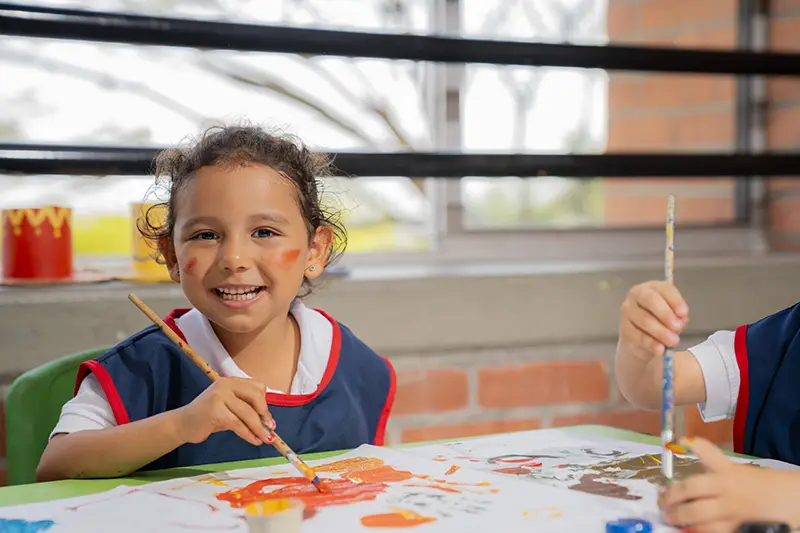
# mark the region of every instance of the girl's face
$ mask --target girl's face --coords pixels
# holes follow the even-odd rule
[[[331,243],[332,233],[323,226],[310,239],[296,196],[297,190],[287,177],[266,166],[254,164],[246,166],[210,166],[201,168],[178,194],[172,253],[165,254],[172,279],[180,283],[188,300],[213,323],[227,331],[238,333],[249,333],[261,329],[278,316],[287,314],[291,303],[297,295],[305,276],[313,278],[321,274]]]

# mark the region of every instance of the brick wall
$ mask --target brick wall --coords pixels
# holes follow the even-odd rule
[[[767,83],[769,102],[766,127],[767,143],[770,149],[779,152],[795,152],[800,144],[800,78],[771,78]],[[783,251],[800,251],[800,179],[783,178],[770,180],[768,187],[770,202],[768,212],[768,222],[770,226],[770,241],[773,249]],[[773,51],[800,53],[800,0],[771,0],[769,46]]]
[[[613,73],[610,78],[608,150],[612,152],[663,151],[733,151],[735,147],[735,78],[731,76]],[[731,49],[736,45],[736,0],[609,0],[608,31],[611,42],[618,44],[675,45],[680,47]],[[706,223],[730,220],[734,213],[731,179],[683,179],[679,180],[606,180],[606,220],[608,225],[663,224],[665,194],[673,191],[678,198],[677,215],[680,223]],[[800,78],[768,79],[767,145],[770,150],[792,151],[800,144]],[[767,219],[771,248],[776,251],[800,251],[800,179],[770,179],[767,184]],[[772,0],[769,29],[769,47],[777,51],[800,51],[800,3],[796,0]]]
[[[657,435],[660,430],[660,412],[636,410],[625,401],[613,380],[613,356],[615,345],[611,343],[590,345],[564,343],[552,348],[533,347],[511,350],[484,350],[467,353],[409,355],[392,358],[398,372],[398,389],[395,406],[387,432],[387,443],[415,442],[582,424],[601,424]],[[678,429],[707,437],[725,446],[730,446],[732,431],[730,423],[701,424],[696,408],[687,408],[678,419]]]

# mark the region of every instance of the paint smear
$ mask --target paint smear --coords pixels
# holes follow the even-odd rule
[[[534,463],[538,462],[540,467],[542,463],[535,460],[546,458],[553,459],[561,459],[562,457],[550,455],[521,455],[511,454],[491,458],[487,460],[487,464],[504,463]]]
[[[335,473],[344,472],[353,472],[363,470],[367,470],[375,468],[384,464],[382,460],[377,458],[356,457],[342,460],[315,467],[315,472],[331,472]]]
[[[461,491],[454,488],[443,485],[413,484],[405,484],[404,487],[414,487],[427,488],[434,489],[449,493],[460,493]]]
[[[293,498],[301,500],[305,506],[304,519],[314,517],[320,508],[336,505],[343,505],[365,501],[373,501],[389,487],[388,483],[396,483],[424,477],[415,475],[411,472],[385,465],[381,459],[359,457],[341,460],[315,467],[316,472],[339,473],[338,478],[326,478],[324,482],[331,492],[321,493],[303,477],[275,478],[256,481],[242,488],[233,489],[216,495],[217,500],[228,502],[233,508],[245,508],[249,505],[287,498]],[[418,515],[409,515],[407,511],[395,510],[391,513],[364,517],[366,527],[409,527],[436,520]],[[471,484],[451,482],[442,479],[433,484],[418,484],[404,485],[438,490],[449,493],[461,493],[452,485],[470,487],[488,487],[490,482]]]
[[[599,474],[587,474],[582,476],[578,484],[567,487],[572,490],[624,500],[639,500],[643,497],[631,493],[627,486],[601,481],[602,476]]]
[[[410,480],[414,475],[410,472],[396,469],[390,466],[384,465],[368,470],[361,470],[354,472],[345,472],[339,477],[361,483],[378,482],[400,482]]]
[[[388,486],[383,483],[358,483],[345,479],[337,479],[327,480],[326,484],[331,491],[327,493],[321,493],[303,477],[271,479],[254,482],[241,489],[236,489],[219,494],[215,497],[221,501],[225,501],[235,508],[245,508],[249,505],[265,501],[288,498],[294,498],[302,501],[305,507],[304,517],[309,518],[315,515],[319,508],[336,505],[343,505],[363,501],[370,501],[375,499],[377,495],[383,493]],[[276,486],[280,487],[274,490],[265,492],[264,490]]]
[[[459,466],[455,465],[454,465],[450,467],[445,474],[446,475],[451,475],[458,471],[460,468]]]
[[[436,521],[436,518],[424,516],[410,510],[398,510],[391,513],[368,515],[361,518],[361,524],[366,527],[373,528],[404,528],[413,527]]]
[[[193,275],[194,272],[197,264],[197,258],[192,257],[188,260],[183,270],[187,275]]]
[[[233,508],[243,508],[255,503],[286,498],[295,498],[301,500],[305,506],[304,518],[308,519],[315,515],[319,508],[335,505],[343,505],[363,501],[373,500],[388,487],[387,482],[396,482],[408,480],[414,477],[412,473],[385,465],[382,460],[375,458],[365,458],[361,457],[332,462],[315,468],[315,472],[331,472],[340,473],[339,478],[327,479],[324,482],[329,491],[321,493],[303,477],[277,478],[256,481],[244,487],[217,494],[217,500],[228,502]],[[274,490],[269,490],[273,487],[279,487]]]
[[[271,262],[278,268],[286,269],[294,265],[298,258],[301,252],[301,249],[292,249],[290,250],[285,250],[277,253],[271,258]]]
[[[440,455],[438,455],[432,459],[435,461],[440,462],[446,462],[447,460],[444,456]]]
[[[56,523],[50,520],[28,521],[21,519],[0,519],[0,532],[5,533],[36,533],[48,530]]]
[[[510,475],[521,476],[529,475],[532,471],[532,469],[524,467],[511,467],[505,468],[494,469],[493,472]]]

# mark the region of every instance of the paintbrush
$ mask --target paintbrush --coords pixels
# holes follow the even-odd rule
[[[669,483],[673,478],[673,455],[668,445],[674,441],[675,437],[674,424],[675,420],[674,403],[674,364],[673,351],[671,347],[666,347],[663,362],[662,415],[661,441],[662,445],[662,472]],[[674,283],[674,251],[675,197],[671,194],[668,198],[666,228],[665,271],[666,281],[670,284]]]
[[[185,342],[156,314],[134,294],[130,293],[128,297],[138,308],[174,342],[189,359],[199,367],[212,382],[220,379],[220,375],[213,369]],[[312,482],[319,492],[328,492],[327,487],[323,484],[318,476],[280,437],[273,429],[264,426],[274,439],[272,445],[293,465],[307,478]]]

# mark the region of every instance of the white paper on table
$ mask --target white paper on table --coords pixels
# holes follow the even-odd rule
[[[515,478],[463,468],[450,470],[452,465],[424,459],[405,452],[364,445],[346,454],[323,460],[309,462],[313,467],[364,457],[382,462],[383,476],[393,468],[395,481],[387,481],[383,490],[376,493],[374,499],[321,507],[314,516],[304,520],[303,532],[336,531],[383,531],[387,529],[364,526],[361,518],[387,514],[394,520],[400,520],[404,514],[420,521],[412,530],[428,533],[448,531],[532,531],[553,532],[602,530],[606,520],[629,515],[637,509],[622,501],[616,501],[577,492],[528,483]],[[0,508],[0,517],[5,519],[50,520],[54,522],[48,533],[88,533],[113,531],[121,533],[215,531],[245,532],[247,528],[243,518],[243,511],[218,498],[218,494],[241,489],[260,480],[297,478],[287,464],[171,480],[137,487],[122,487],[100,494],[79,498],[19,506]],[[321,478],[350,484],[364,490],[377,487],[368,479],[375,471],[345,474],[353,480],[342,479],[342,472],[317,471]],[[301,486],[315,494],[315,489],[305,480]],[[262,489],[267,493],[282,486],[277,485]],[[585,529],[590,522],[597,527]]]

